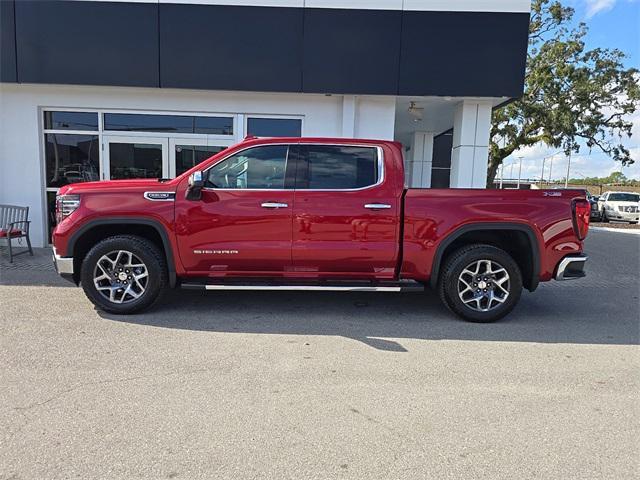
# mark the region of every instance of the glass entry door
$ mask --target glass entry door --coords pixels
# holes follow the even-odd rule
[[[215,145],[210,144],[213,143],[207,139],[187,138],[169,138],[170,163],[170,169],[169,174],[172,178],[177,176],[192,168],[194,166],[227,148],[233,142],[229,141],[217,141]]]
[[[169,159],[169,138],[140,136],[104,136],[104,156],[103,179],[110,180],[140,178],[170,178]]]

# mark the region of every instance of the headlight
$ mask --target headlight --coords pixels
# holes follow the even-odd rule
[[[56,196],[56,222],[60,223],[80,206],[80,195],[74,194],[68,195],[60,195]]]
[[[607,210],[614,210],[612,206],[605,204],[605,207],[603,207]]]

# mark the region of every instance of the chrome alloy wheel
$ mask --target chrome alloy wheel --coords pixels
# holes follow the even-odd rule
[[[494,261],[488,260],[479,260],[470,264],[462,270],[458,278],[458,295],[462,302],[469,308],[476,311],[487,312],[492,310],[498,307],[506,301],[509,295],[510,285],[510,278],[508,273],[503,266]]]
[[[94,269],[93,282],[98,292],[112,303],[122,304],[132,302],[144,294],[148,281],[148,270],[145,264],[135,255],[131,252],[126,250],[116,250],[103,255],[97,262]]]

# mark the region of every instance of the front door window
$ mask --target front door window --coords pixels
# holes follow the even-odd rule
[[[205,186],[209,188],[230,189],[284,189],[288,149],[288,145],[273,145],[251,148],[242,151],[215,165],[208,171]]]

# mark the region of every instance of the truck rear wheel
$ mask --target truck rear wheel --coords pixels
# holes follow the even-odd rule
[[[508,253],[503,250],[490,245],[476,244],[463,247],[451,254],[446,260],[438,284],[438,289],[440,297],[450,310],[467,321],[485,323],[496,321],[508,314],[516,306],[522,291],[522,276],[518,265]]]
[[[114,314],[128,314],[138,312],[149,307],[157,301],[160,293],[167,284],[167,269],[164,255],[153,242],[141,237],[129,235],[119,235],[104,239],[95,245],[87,254],[83,261],[81,271],[81,283],[87,297],[100,309]]]

